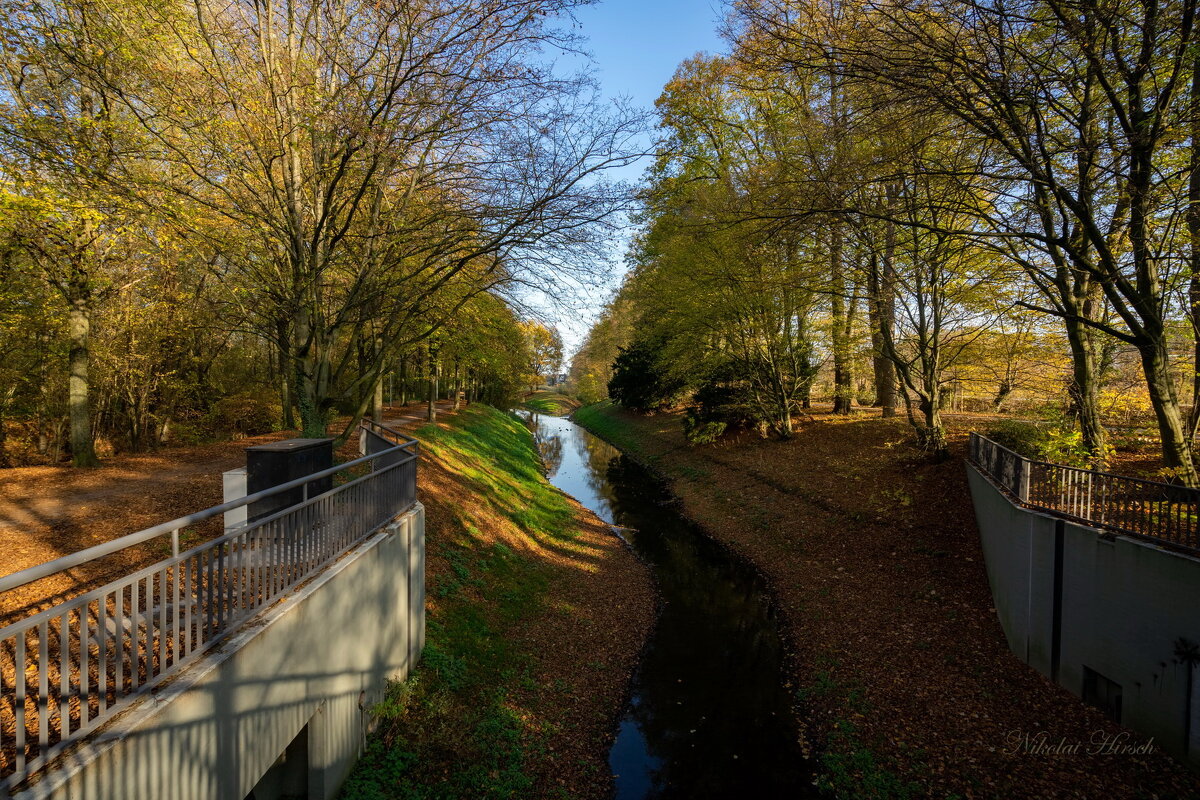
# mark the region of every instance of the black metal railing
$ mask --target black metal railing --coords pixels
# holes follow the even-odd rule
[[[1145,480],[1047,462],[1028,459],[976,433],[970,433],[969,460],[998,487],[1023,505],[1082,522],[1095,527],[1145,539],[1200,556],[1200,490],[1154,481]]]

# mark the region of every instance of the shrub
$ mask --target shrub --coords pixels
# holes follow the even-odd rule
[[[243,393],[224,398],[213,404],[205,418],[206,426],[214,435],[235,437],[257,435],[278,429],[282,412],[281,407],[278,402],[258,394]]]
[[[627,348],[623,348],[613,363],[613,375],[608,384],[608,394],[616,402],[629,409],[641,411],[657,410],[672,405],[686,387],[681,382],[667,377],[659,364],[660,342],[642,340],[633,343]]]
[[[685,437],[689,443],[700,445],[709,444],[715,441],[725,432],[727,425],[724,421],[700,421],[691,414],[687,414],[683,420]]]
[[[207,431],[203,420],[189,419],[173,419],[167,427],[165,440],[171,444],[188,445],[200,444],[211,438]]]
[[[688,409],[684,421],[685,435],[690,442],[697,444],[710,443],[730,428],[742,429],[765,428],[765,422],[750,404],[746,403],[744,384],[737,380],[732,368],[727,365],[716,370],[694,393],[692,405]]]
[[[1034,423],[1015,420],[1009,420],[994,424],[984,432],[985,436],[998,444],[1011,450],[1028,459],[1040,460],[1043,446],[1046,439],[1044,428]]]
[[[1082,432],[1075,430],[1068,430],[1056,427],[1045,429],[1043,443],[1041,447],[1041,460],[1085,468],[1091,466],[1091,460],[1088,452],[1083,443]]]
[[[995,424],[983,434],[991,440],[1029,459],[1087,468],[1092,467],[1092,460],[1084,444],[1081,432],[1061,425],[1039,425],[1029,422],[1012,420]],[[1106,455],[1113,451],[1110,445]]]

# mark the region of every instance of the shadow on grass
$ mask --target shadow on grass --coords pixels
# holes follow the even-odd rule
[[[557,577],[576,569],[593,569],[601,554],[580,538],[574,505],[545,480],[530,431],[516,418],[486,406],[473,405],[441,423],[425,425],[414,432],[422,447],[421,498],[427,509],[427,643],[422,663],[406,683],[391,686],[387,699],[376,710],[382,724],[342,792],[343,798],[515,798],[529,796],[534,788],[527,765],[554,721],[541,719],[529,699],[536,688],[531,654],[522,648],[524,629],[554,615],[552,588]]]

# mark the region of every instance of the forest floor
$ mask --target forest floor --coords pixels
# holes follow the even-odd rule
[[[605,523],[547,482],[529,430],[515,417],[477,404],[438,425],[427,425],[414,432],[423,444],[418,493],[426,509],[427,596],[427,642],[421,665],[407,682],[393,687],[379,712],[384,721],[343,790],[345,800],[396,798],[601,798],[611,796],[612,782],[607,756],[634,664],[653,619],[655,603],[650,574]]]
[[[1146,755],[1089,754],[1094,737],[1119,736],[1124,730],[1010,654],[994,611],[962,461],[970,417],[950,418],[953,459],[935,465],[910,446],[910,430],[903,419],[884,420],[869,412],[845,418],[818,411],[804,419],[790,441],[764,440],[746,433],[700,448],[686,444],[678,414],[636,415],[604,403],[579,409],[574,419],[669,478],[686,514],[758,567],[773,586],[794,652],[795,683],[802,722],[820,758],[822,784],[839,798],[1079,798],[1111,800],[1200,797],[1200,777],[1152,746]],[[1025,743],[1083,743],[1077,752],[1028,752]]]
[[[93,469],[41,466],[0,469],[0,573],[6,575],[223,502],[222,472],[245,466],[245,447],[297,436],[297,431],[279,431],[264,435],[202,445],[165,448],[151,452],[110,457]],[[62,599],[161,559],[170,543],[159,542],[136,546],[67,573],[62,573],[0,595],[0,626]],[[388,407],[385,422],[409,430],[425,421],[425,403]],[[350,440],[337,455],[343,460],[358,456],[357,440]],[[220,532],[217,522],[193,533],[193,542]],[[448,400],[439,402],[440,413],[449,413],[452,405]],[[341,430],[336,421],[331,430]]]

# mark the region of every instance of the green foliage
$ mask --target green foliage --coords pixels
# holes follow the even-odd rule
[[[390,744],[379,738],[370,738],[360,761],[372,763],[372,770],[369,775],[360,770],[353,771],[341,789],[341,797],[359,800],[395,800],[422,797],[411,786],[407,786],[407,777],[418,760],[417,755],[397,742]]]
[[[559,392],[542,390],[534,393],[523,401],[524,407],[540,413],[560,416],[569,414],[578,404],[571,398]]]
[[[710,444],[714,442],[725,432],[727,425],[724,421],[701,421],[691,414],[686,414],[683,419],[685,437],[689,443],[697,445]]]
[[[1081,431],[1060,425],[1041,425],[1030,422],[1015,420],[1007,420],[990,426],[984,433],[986,437],[1026,458],[1084,468],[1091,467],[1092,459],[1084,444]]]
[[[614,401],[631,410],[650,411],[667,407],[676,402],[685,389],[683,382],[667,376],[659,362],[662,345],[661,341],[642,339],[621,350],[613,365],[613,375],[608,384],[608,394]]]
[[[1045,433],[1042,426],[1029,422],[1017,420],[1005,420],[989,427],[983,432],[986,437],[1026,458],[1037,460],[1040,456],[1041,450],[1045,440]]]
[[[1088,467],[1091,463],[1091,456],[1084,444],[1081,431],[1075,430],[1069,430],[1057,427],[1048,427],[1044,433],[1045,437],[1041,447],[1041,460],[1078,467]]]
[[[721,435],[728,428],[760,427],[765,429],[770,426],[770,420],[762,407],[748,402],[745,396],[747,388],[744,381],[739,380],[737,367],[731,363],[726,363],[712,374],[695,392],[683,421],[685,435],[691,443],[698,444],[709,443]]]

